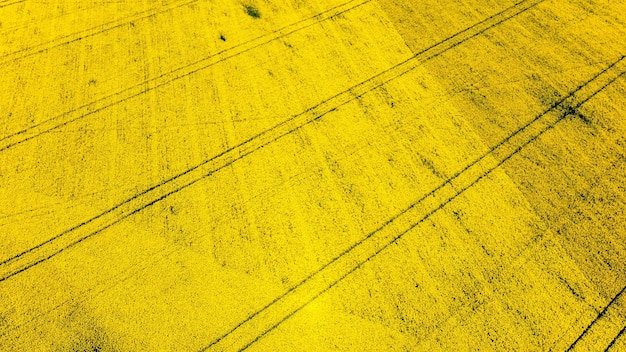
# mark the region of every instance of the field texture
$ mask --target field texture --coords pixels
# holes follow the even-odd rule
[[[626,2],[622,0],[348,0],[0,0],[0,351],[626,351]]]

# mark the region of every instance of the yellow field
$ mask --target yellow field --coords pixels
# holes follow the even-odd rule
[[[508,1],[363,0],[277,1],[249,0],[75,1],[0,0],[0,351],[562,351],[626,351],[626,23],[626,3],[622,0],[538,0]]]

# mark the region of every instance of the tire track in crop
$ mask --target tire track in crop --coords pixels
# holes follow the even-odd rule
[[[614,307],[616,303],[619,299],[626,291],[626,286],[624,286],[609,302],[602,311],[600,311],[597,315],[585,328],[581,333],[569,346],[566,350],[566,352],[572,351],[578,344],[593,328],[600,321],[605,317],[610,308]],[[615,342],[619,336],[619,333],[618,335],[609,345],[606,350],[608,350]],[[622,331],[620,334],[624,332]]]
[[[484,154],[402,211],[382,224],[375,230],[349,247],[301,281],[204,347],[200,351],[212,349],[221,350],[244,350],[251,346],[323,294],[335,286],[447,205],[487,176],[538,138],[569,116],[579,118],[577,109],[626,73],[626,61],[623,55],[618,60],[572,91],[490,149]],[[244,346],[235,346],[247,340]]]
[[[251,137],[243,142],[220,153],[175,176],[169,178],[129,198],[107,210],[33,247],[0,262],[0,283],[55,256],[135,214],[184,189],[189,187],[241,159],[287,135],[320,119],[327,114],[385,84],[412,71],[423,63],[439,56],[448,51],[498,25],[529,10],[545,0],[524,0],[477,23],[427,48],[405,60],[367,79],[274,126]]]
[[[0,9],[3,8],[13,5],[22,3],[26,1],[27,0],[21,0],[9,3],[8,2],[10,1],[8,1],[4,3],[0,4]]]
[[[355,9],[368,3],[373,0],[358,2],[351,0],[309,18],[295,22],[289,25],[221,51],[153,78],[148,79],[129,87],[101,98],[17,132],[11,134],[0,139],[0,152],[1,152],[72,123],[83,119],[98,112],[140,96],[155,89],[188,76],[269,43]]]
[[[611,342],[609,344],[605,350],[604,351],[604,352],[608,352],[615,344],[626,332],[626,326],[624,326]]]
[[[113,21],[108,22],[89,29],[79,31],[41,44],[26,48],[7,54],[0,56],[0,66],[8,64],[32,56],[43,53],[51,49],[80,41],[84,39],[96,36],[118,28],[130,25],[132,22],[142,20],[164,13],[171,11],[175,9],[196,3],[200,0],[192,0],[190,1],[177,2],[163,7],[159,7],[137,12],[129,16]]]

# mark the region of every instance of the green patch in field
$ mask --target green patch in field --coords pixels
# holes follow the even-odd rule
[[[254,18],[260,18],[261,16],[261,15],[258,9],[253,6],[249,5],[244,5],[245,10],[248,15]]]

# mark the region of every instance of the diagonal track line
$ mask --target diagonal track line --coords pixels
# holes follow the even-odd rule
[[[180,7],[188,6],[197,2],[200,0],[192,0],[190,1],[176,2],[168,5],[137,12],[129,16],[113,21],[108,22],[94,27],[76,32],[56,39],[0,56],[0,66],[35,55],[42,53],[54,48],[83,40],[87,38],[95,36],[117,28],[127,26],[134,21],[138,21],[171,11]]]
[[[508,20],[532,8],[545,0],[524,0],[473,25],[427,48],[408,59],[359,83],[284,121],[271,128],[253,136],[245,141],[224,151],[181,173],[163,181],[131,197],[103,212],[29,249],[0,262],[0,283],[37,265],[98,234],[104,230],[178,192],[191,186],[239,160],[289,134],[320,119],[327,114],[371,91],[415,69],[425,62],[437,57],[463,43]]]
[[[48,17],[44,17],[35,19],[30,18],[26,20],[19,22],[15,23],[9,27],[3,27],[0,35],[11,33],[19,30],[31,28],[32,25],[36,23],[41,23],[43,22],[57,20],[69,15],[81,14],[86,12],[97,8],[101,8],[101,4],[90,2],[90,4],[84,7],[74,8],[73,11],[69,11],[61,14],[53,14]],[[49,4],[49,2],[39,2],[38,0],[37,5],[45,4]],[[6,53],[5,55],[10,55],[10,53]]]
[[[149,79],[66,112],[17,132],[11,134],[0,139],[0,152],[33,139],[54,130],[62,128],[67,125],[119,104],[140,96],[146,93],[198,72],[264,45],[340,15],[371,2],[372,0],[358,2],[352,0],[308,18],[291,24],[267,34],[247,41],[155,77]]]
[[[377,256],[432,216],[489,175],[522,150],[569,116],[578,116],[577,109],[626,73],[626,62],[623,55],[620,59],[563,98],[499,143],[465,169],[388,221],[360,241],[350,247],[282,295],[219,338],[200,350],[205,351],[209,349],[224,350],[245,350],[260,340],[305,307]],[[245,344],[248,335],[256,336]],[[617,296],[611,302],[609,306],[616,300]],[[599,316],[607,310],[608,306]],[[618,295],[624,292],[625,288]]]
[[[612,349],[612,348],[615,344],[626,332],[626,326],[624,326],[618,333],[615,337],[609,344],[604,351],[605,352],[607,352]]]
[[[25,2],[27,0],[19,0],[14,2],[8,3],[8,1],[4,3],[0,4],[0,9],[13,5]]]
[[[618,300],[626,290],[626,286],[624,286],[609,302],[602,311],[598,313],[598,314],[586,327],[581,333],[569,346],[566,350],[566,352],[572,351],[577,345],[598,322],[603,319],[603,318],[611,307],[613,307]],[[612,346],[607,347],[607,350]],[[611,345],[616,341],[614,340]]]

